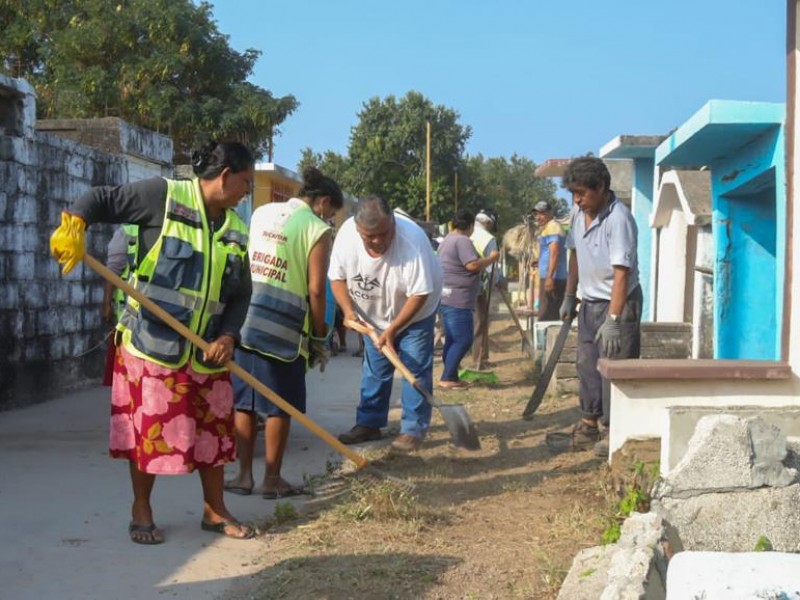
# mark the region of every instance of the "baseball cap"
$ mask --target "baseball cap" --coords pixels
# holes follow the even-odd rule
[[[543,200],[536,203],[533,209],[533,212],[546,212],[552,210],[552,209],[548,202]]]
[[[496,226],[498,222],[498,215],[492,208],[486,208],[481,210],[477,213],[476,218],[478,220],[489,220]]]

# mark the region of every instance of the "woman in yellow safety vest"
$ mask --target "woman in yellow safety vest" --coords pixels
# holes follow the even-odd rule
[[[264,205],[255,210],[251,219],[249,256],[253,290],[250,304],[241,334],[241,347],[236,352],[236,362],[299,410],[305,413],[306,399],[305,372],[319,363],[322,370],[329,356],[327,327],[325,322],[327,270],[331,248],[331,228],[327,223],[343,205],[343,196],[338,184],[312,166],[303,171],[303,186],[296,198]],[[234,376],[236,423],[238,438],[239,474],[225,485],[226,490],[241,495],[250,495],[254,489],[252,466],[256,435],[257,414],[265,419],[266,468],[263,482],[255,491],[270,499],[302,494],[302,488],[291,485],[281,477],[282,461],[290,429],[290,416]]]
[[[209,143],[191,157],[196,179],[186,180],[155,178],[116,187],[96,187],[77,200],[69,210],[62,213],[62,222],[51,238],[51,250],[67,274],[84,256],[84,229],[95,222],[124,223],[139,225],[139,261],[128,282],[210,343],[205,353],[171,329],[132,298],[128,298],[117,325],[110,436],[110,455],[129,460],[134,497],[128,533],[133,543],[156,544],[164,541],[163,533],[154,523],[150,499],[156,475],[200,472],[204,502],[201,529],[240,539],[252,538],[255,530],[236,521],[223,502],[224,464],[236,460],[232,389],[229,373],[222,365],[232,358],[249,302],[251,284],[247,258],[247,228],[233,209],[252,188],[254,157],[241,143]]]

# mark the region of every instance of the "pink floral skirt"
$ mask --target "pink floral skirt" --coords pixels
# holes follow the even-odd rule
[[[236,460],[233,397],[230,375],[227,371],[209,375],[195,372],[189,363],[179,369],[170,369],[134,356],[119,345],[116,354],[113,377],[109,451],[112,457],[127,459],[134,462],[140,471],[152,474],[187,474],[195,469],[218,466]]]

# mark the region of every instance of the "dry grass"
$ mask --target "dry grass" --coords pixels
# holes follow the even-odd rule
[[[475,454],[452,447],[442,421],[435,415],[429,438],[414,456],[393,456],[383,449],[369,453],[381,470],[414,483],[413,492],[389,482],[359,479],[351,474],[337,477],[320,487],[322,494],[307,504],[299,520],[289,521],[271,532],[269,548],[255,586],[234,598],[271,599],[408,598],[439,599],[554,599],[575,554],[582,548],[599,544],[614,490],[606,465],[587,452],[552,454],[544,443],[545,432],[568,428],[578,417],[576,397],[547,398],[531,423],[519,417],[535,382],[530,359],[520,354],[518,333],[498,315],[492,337],[499,349],[491,355],[501,383],[460,392],[441,393],[442,401],[464,403],[478,428],[483,448]]]

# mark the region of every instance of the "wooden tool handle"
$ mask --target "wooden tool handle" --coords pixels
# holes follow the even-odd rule
[[[417,380],[411,372],[400,359],[395,350],[385,343],[380,350],[411,384],[416,386]],[[369,337],[377,347],[378,336],[375,330],[357,321],[348,319],[343,322],[345,326],[352,329],[357,332]]]
[[[500,293],[509,312],[522,339],[523,345],[527,347],[530,353],[533,354],[533,349],[530,340],[522,328],[521,324],[514,308],[505,290],[499,289]]]
[[[257,391],[300,422],[324,441],[361,468],[367,465],[366,459],[343,444],[335,437],[326,430],[322,428],[276,393],[230,359],[223,365]],[[127,294],[156,315],[174,330],[203,351],[207,351],[209,344],[202,338],[110,270],[91,255],[85,254],[83,259],[86,264],[111,284],[121,289]]]

